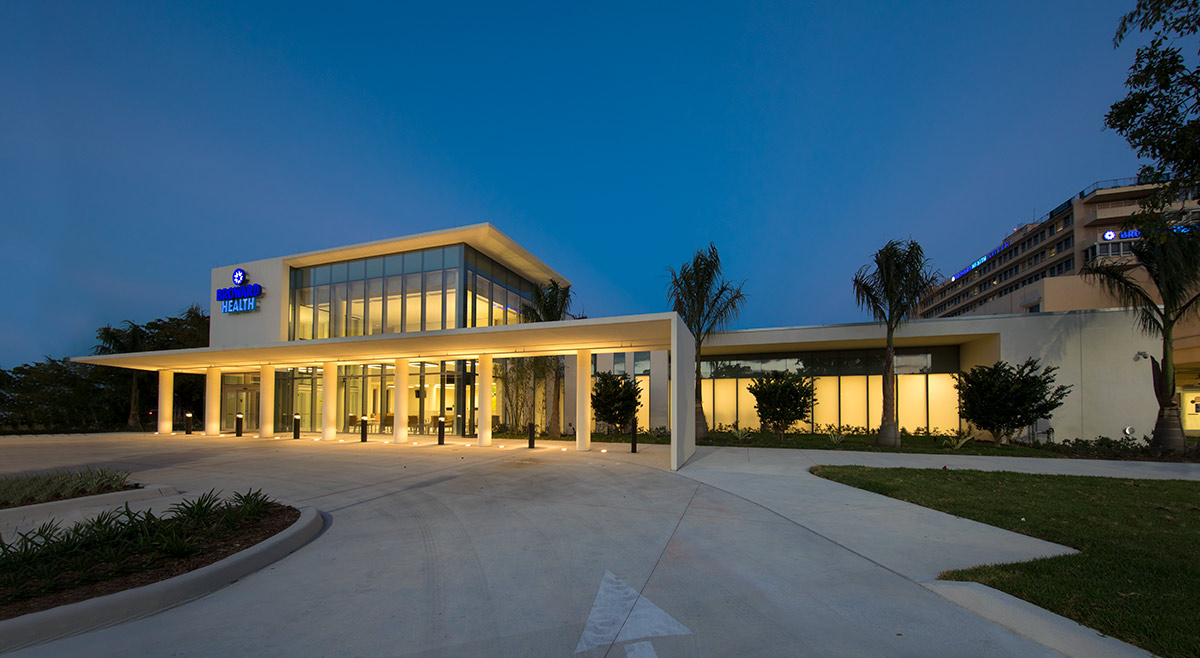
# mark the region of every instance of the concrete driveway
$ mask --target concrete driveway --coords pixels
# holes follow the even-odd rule
[[[1045,656],[1059,655],[920,586],[943,568],[1060,553],[1066,549],[813,478],[806,471],[812,452],[704,449],[678,474],[666,471],[666,446],[645,446],[637,456],[618,445],[578,454],[568,442],[539,448],[404,445],[142,435],[0,437],[0,470],[5,473],[87,465],[113,465],[132,470],[136,480],[174,486],[187,494],[255,487],[291,504],[315,506],[328,514],[326,531],[299,552],[218,592],[150,617],[9,654],[16,656],[386,656],[869,656]]]

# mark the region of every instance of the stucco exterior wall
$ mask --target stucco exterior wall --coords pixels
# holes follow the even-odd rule
[[[1125,427],[1133,427],[1137,437],[1151,432],[1157,409],[1150,377],[1150,360],[1133,358],[1141,350],[1153,355],[1161,352],[1160,340],[1137,331],[1132,316],[1118,309],[995,316],[971,316],[910,322],[899,329],[897,345],[959,345],[961,370],[1002,360],[1016,364],[1033,355],[1044,365],[1058,367],[1057,382],[1074,387],[1062,406],[1042,428],[1053,427],[1056,440],[1120,436]],[[743,355],[797,351],[869,348],[884,346],[884,328],[874,323],[851,324],[725,332],[712,337],[704,345],[704,354]]]
[[[281,257],[219,267],[212,270],[211,285],[209,296],[210,328],[210,347],[234,347],[279,342],[287,339],[288,323],[287,313],[290,294],[290,269]],[[257,301],[257,310],[235,313],[221,313],[221,303],[215,299],[217,289],[233,287],[232,274],[239,267],[247,273],[247,282],[260,284],[264,291]]]

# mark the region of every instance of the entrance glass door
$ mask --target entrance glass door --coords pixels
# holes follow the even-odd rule
[[[235,431],[236,425],[236,414],[240,412],[243,416],[243,431],[256,431],[259,427],[259,387],[243,386],[238,388],[226,387],[224,391],[222,410],[222,431],[229,432]]]

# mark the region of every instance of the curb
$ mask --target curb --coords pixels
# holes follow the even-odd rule
[[[1154,658],[1153,654],[1049,611],[1000,591],[975,582],[946,581],[934,580],[920,585],[977,614],[1064,655],[1073,658]]]
[[[0,622],[0,653],[7,652],[151,615],[201,597],[265,567],[299,549],[313,539],[325,527],[322,515],[314,507],[302,508],[300,518],[285,530],[251,547],[194,571],[151,584],[9,619]]]
[[[139,488],[23,506],[0,510],[0,529],[7,527],[17,527],[35,520],[52,518],[60,513],[93,507],[106,506],[121,506],[125,503],[180,494],[174,487],[163,485],[145,484]]]

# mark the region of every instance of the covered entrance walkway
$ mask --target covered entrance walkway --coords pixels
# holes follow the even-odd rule
[[[222,434],[222,397],[232,389],[237,400],[257,401],[256,420],[260,437],[291,432],[291,426],[275,428],[276,418],[308,413],[310,430],[319,399],[321,438],[334,441],[338,432],[353,432],[365,421],[371,433],[389,431],[395,443],[408,442],[410,434],[435,434],[437,418],[446,417],[448,434],[473,435],[478,446],[491,446],[494,417],[492,393],[494,359],[542,356],[564,356],[575,364],[575,449],[589,451],[591,442],[591,357],[598,353],[660,350],[669,352],[671,469],[679,469],[695,451],[694,382],[694,339],[676,313],[629,316],[397,334],[282,342],[233,348],[206,348],[78,357],[75,361],[159,372],[159,434],[172,432],[174,373],[194,373],[206,375],[205,434]],[[291,391],[283,407],[297,407],[285,416],[279,414],[276,371],[282,369],[305,374],[291,378],[294,386],[308,386],[298,395]],[[238,374],[245,380],[225,381]]]

